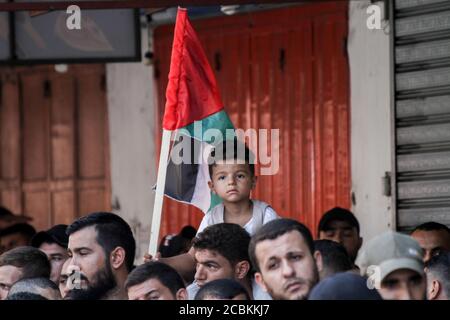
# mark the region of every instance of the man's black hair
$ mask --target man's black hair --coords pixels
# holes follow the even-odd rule
[[[238,164],[240,160],[247,164],[248,164],[251,175],[254,176],[255,174],[255,156],[246,145],[236,138],[234,139],[228,139],[221,142],[216,145],[211,152],[208,160],[208,164],[209,172],[211,179],[213,175],[213,168],[218,161],[235,160]]]
[[[17,293],[10,295],[7,296],[6,300],[48,300],[48,299],[38,294],[27,292],[17,292]]]
[[[68,227],[66,232],[69,236],[74,233],[87,227],[95,226],[95,230],[97,231],[97,241],[104,251],[108,260],[111,252],[118,247],[122,247],[125,251],[125,260],[128,272],[132,269],[135,256],[136,246],[132,231],[127,222],[117,215],[109,212],[95,212],[76,220]]]
[[[250,261],[248,254],[248,248],[250,241],[250,236],[246,230],[237,224],[227,223],[220,223],[209,226],[206,228],[193,239],[193,247],[197,250],[209,250],[217,252],[228,260],[232,266],[233,266],[242,261]]]
[[[360,232],[360,226],[358,221],[352,212],[346,209],[339,207],[335,207],[324,213],[319,222],[318,229],[318,233],[321,231],[325,231],[329,230],[329,226],[332,221],[344,221],[348,223],[352,227],[356,228],[358,235]]]
[[[413,233],[416,231],[435,231],[444,230],[450,233],[450,229],[445,225],[437,222],[432,222],[434,221],[430,222],[427,222],[416,226],[412,232]]]
[[[36,231],[34,227],[27,223],[18,223],[1,230],[0,233],[0,237],[18,233],[24,236],[30,240],[36,233]]]
[[[11,295],[24,292],[36,294],[40,294],[40,290],[42,289],[46,290],[50,289],[58,296],[60,296],[60,292],[58,286],[52,281],[48,278],[41,277],[37,278],[29,278],[23,279],[18,281],[12,285],[7,296]]]
[[[51,268],[50,263],[45,253],[38,249],[30,246],[22,246],[10,250],[0,255],[0,266],[6,266],[10,265],[21,269],[22,272],[21,279],[30,278],[40,277],[49,278],[50,276]]]
[[[314,241],[314,250],[321,252],[322,261],[323,265],[326,270],[327,275],[331,275],[336,273],[343,272],[347,271],[352,269],[353,265],[349,256],[345,248],[341,244],[334,241],[328,240],[318,240]]]
[[[292,231],[298,231],[302,236],[306,243],[312,256],[314,252],[314,246],[313,239],[312,235],[310,231],[306,226],[299,222],[295,220],[291,219],[277,219],[269,222],[264,225],[252,236],[251,241],[249,247],[249,256],[252,264],[256,271],[260,273],[260,268],[255,253],[256,245],[260,242],[267,240],[273,240],[283,235]]]
[[[155,261],[151,261],[143,264],[137,267],[129,274],[125,284],[126,289],[142,283],[150,279],[155,279],[162,283],[161,284],[169,289],[172,294],[176,297],[177,292],[181,289],[186,288],[183,280],[176,270],[168,265],[160,262]]]
[[[237,281],[233,279],[219,279],[208,282],[204,285],[199,290],[195,296],[194,300],[204,300],[209,297],[212,298],[226,300],[230,300],[241,294],[245,294],[246,300],[251,300],[249,295],[246,289]]]
[[[450,299],[450,252],[444,252],[432,257],[426,264],[426,269],[438,279],[446,293],[447,299]]]

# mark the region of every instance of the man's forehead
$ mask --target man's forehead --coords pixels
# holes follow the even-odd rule
[[[449,233],[445,230],[416,230],[412,235],[416,240],[421,241],[428,241],[437,242],[435,241],[442,242],[443,244],[448,243],[446,244],[450,246],[450,237]]]
[[[195,259],[200,262],[201,261],[212,260],[216,260],[225,259],[226,261],[226,258],[216,251],[215,250],[205,249],[197,249],[195,255]]]
[[[96,226],[88,226],[71,234],[69,237],[69,242],[68,247],[70,248],[83,246],[84,247],[89,247],[95,245],[97,242],[97,231],[95,227]]]
[[[328,222],[326,226],[324,231],[330,230],[345,229],[350,229],[357,228],[350,223],[350,222],[343,220],[333,220],[329,222]]]
[[[11,278],[15,278],[21,274],[22,270],[23,269],[10,265],[3,265],[5,266],[0,266],[0,281],[3,281],[11,279]]]
[[[405,269],[407,268],[403,269],[396,270],[388,274],[383,280],[384,281],[388,281],[397,280],[401,281],[403,280],[407,280],[412,277],[422,276],[422,274],[420,274],[416,271],[409,269]]]
[[[274,239],[267,239],[260,242],[256,244],[256,252],[258,255],[258,251],[262,255],[264,255],[264,259],[270,259],[271,257],[282,256],[289,252],[302,251],[308,250],[306,242],[303,236],[300,232],[294,230],[286,233]]]

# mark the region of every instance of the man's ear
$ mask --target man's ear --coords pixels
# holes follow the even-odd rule
[[[363,237],[361,237],[359,236],[358,246],[358,250],[362,247],[363,241]]]
[[[124,249],[121,247],[117,247],[111,252],[110,257],[110,263],[112,268],[115,269],[119,269],[125,262],[125,258],[126,254]]]
[[[178,300],[187,300],[188,296],[187,294],[187,290],[184,288],[182,288],[178,290],[175,297],[177,301]]]
[[[264,281],[261,273],[260,272],[256,272],[254,276],[255,278],[255,282],[266,292],[268,292],[268,289]]]
[[[239,262],[235,265],[235,271],[234,269],[235,275],[235,277],[240,280],[245,278],[247,275],[250,269],[250,264],[249,262],[244,260]]]
[[[428,289],[428,300],[436,300],[439,295],[440,291],[442,290],[441,285],[438,280],[432,280],[430,285]]]
[[[323,259],[321,254],[320,251],[316,250],[313,255],[317,268],[320,274],[322,272],[324,267],[323,264]]]

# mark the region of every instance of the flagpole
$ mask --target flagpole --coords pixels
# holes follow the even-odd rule
[[[165,186],[166,176],[167,170],[167,166],[169,158],[170,142],[172,131],[170,130],[163,129],[163,132],[161,144],[161,148],[158,172],[156,190],[154,205],[152,216],[150,239],[148,253],[154,257],[156,255],[158,248],[158,242],[161,220]]]

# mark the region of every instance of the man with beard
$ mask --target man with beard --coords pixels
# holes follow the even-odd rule
[[[127,292],[123,286],[132,267],[135,256],[135,241],[130,226],[121,218],[113,213],[103,212],[96,212],[80,218],[71,224],[66,231],[69,236],[68,252],[69,256],[69,268],[77,269],[80,282],[67,294],[66,299],[87,300],[97,300],[101,299],[108,300],[127,299]]]
[[[321,265],[321,255],[319,251],[314,251],[313,238],[308,228],[299,222],[291,219],[277,219],[269,222],[261,227],[252,238],[249,247],[249,254],[252,264],[256,270],[255,277],[256,282],[262,286],[264,290],[270,294],[274,300],[306,300],[313,286],[318,282],[319,277],[316,262]]]

